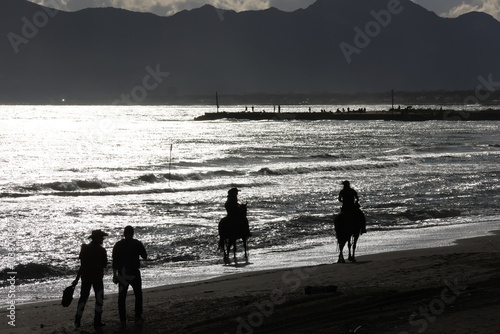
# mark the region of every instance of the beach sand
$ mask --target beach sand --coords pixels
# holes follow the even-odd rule
[[[358,256],[358,263],[332,264],[297,268],[240,273],[199,282],[164,286],[144,290],[144,324],[135,324],[133,320],[133,294],[129,292],[127,307],[130,318],[126,328],[120,328],[117,311],[117,295],[108,292],[104,304],[103,321],[108,325],[97,332],[92,325],[94,306],[92,297],[87,305],[80,329],[74,330],[73,321],[79,288],[75,292],[75,299],[69,308],[62,308],[59,300],[16,305],[16,327],[9,326],[5,317],[0,333],[269,333],[497,333],[500,329],[500,230],[488,236],[460,240],[454,246]],[[311,295],[304,292],[308,286],[313,287]]]

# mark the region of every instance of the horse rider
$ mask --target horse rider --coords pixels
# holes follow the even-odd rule
[[[249,229],[248,219],[246,217],[243,213],[240,205],[237,198],[239,190],[236,188],[231,188],[228,192],[227,200],[225,203],[225,208],[227,212],[227,218],[231,221],[237,224],[241,224],[243,231],[243,237],[247,237],[251,236]]]
[[[360,214],[362,216],[362,220],[363,224],[362,225],[361,234],[366,233],[366,221],[364,215],[360,209],[359,201],[359,197],[357,193],[354,189],[350,187],[350,182],[346,180],[342,182],[343,188],[339,193],[338,200],[343,203],[340,212],[351,212],[356,214]]]

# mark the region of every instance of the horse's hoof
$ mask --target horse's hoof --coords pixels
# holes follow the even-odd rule
[[[355,263],[357,262],[355,258],[350,258],[349,261]]]
[[[339,263],[345,263],[345,260],[344,259],[340,259],[336,262]]]

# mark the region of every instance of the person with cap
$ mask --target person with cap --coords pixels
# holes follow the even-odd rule
[[[135,296],[135,322],[143,322],[142,314],[143,309],[142,284],[140,270],[140,257],[147,260],[147,253],[145,247],[139,240],[133,238],[134,234],[134,229],[131,225],[124,228],[124,239],[117,242],[113,248],[112,256],[113,262],[113,282],[119,286],[118,307],[120,320],[122,325],[126,325],[126,300],[128,287],[131,285]]]
[[[76,286],[81,276],[81,286],[80,297],[78,301],[77,310],[75,317],[75,326],[80,327],[82,317],[86,303],[89,297],[91,288],[93,288],[95,297],[95,303],[94,326],[99,327],[105,326],[102,322],[102,313],[104,294],[104,287],[103,282],[104,270],[107,266],[107,255],[106,250],[102,246],[104,238],[109,235],[101,230],[93,230],[89,239],[92,239],[89,244],[82,244],[81,250],[79,256],[81,264],[76,278],[71,285]]]
[[[363,224],[362,228],[361,233],[366,233],[366,223],[364,215],[360,209],[359,201],[359,197],[357,193],[354,189],[350,187],[350,182],[346,180],[342,182],[343,188],[339,193],[338,200],[342,203],[341,212],[351,212],[360,214],[362,217]]]
[[[250,237],[251,235],[249,228],[248,220],[245,214],[243,214],[239,203],[238,202],[238,196],[239,190],[236,188],[231,188],[228,192],[227,200],[225,203],[225,207],[227,214],[227,218],[237,224],[242,224],[243,227],[244,237]]]

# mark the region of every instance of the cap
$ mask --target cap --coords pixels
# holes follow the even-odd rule
[[[228,195],[236,194],[240,191],[236,188],[232,188],[228,191]]]

